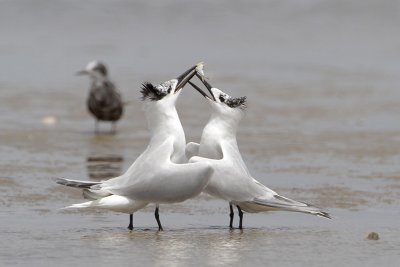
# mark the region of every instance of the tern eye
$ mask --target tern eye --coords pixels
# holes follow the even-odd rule
[[[225,102],[225,99],[222,94],[221,96],[220,94],[219,98],[220,102]]]

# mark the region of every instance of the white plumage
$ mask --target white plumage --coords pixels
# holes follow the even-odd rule
[[[242,228],[242,210],[249,212],[256,212],[278,210],[282,210],[300,212],[312,214],[329,218],[329,214],[318,208],[302,202],[292,200],[279,195],[274,191],[265,186],[252,177],[243,160],[237,144],[236,134],[239,123],[243,117],[246,101],[245,97],[237,98],[233,98],[220,90],[211,86],[205,79],[198,75],[208,89],[211,94],[211,99],[195,85],[190,83],[196,89],[203,94],[211,106],[212,110],[211,116],[202,133],[200,144],[192,143],[187,144],[186,151],[186,156],[191,157],[189,162],[208,162],[212,165],[214,172],[207,186],[203,191],[217,198],[224,199],[230,203],[231,216],[230,227],[232,227],[233,210],[231,205],[237,205],[240,218],[239,228]]]
[[[154,86],[149,83],[144,83],[141,91],[144,102],[144,108],[151,136],[147,149],[143,152],[123,175],[103,182],[80,182],[75,180],[57,179],[57,183],[75,187],[84,188],[85,194],[94,200],[84,203],[72,205],[66,208],[101,208],[130,214],[144,207],[149,203],[156,203],[156,218],[159,225],[159,230],[163,230],[158,218],[158,205],[162,203],[171,203],[180,202],[198,195],[206,186],[213,171],[208,162],[186,163],[185,150],[186,141],[183,129],[176,110],[175,105],[182,88],[195,73],[195,65],[179,77],[166,82],[158,86]],[[129,228],[133,228],[131,220]]]

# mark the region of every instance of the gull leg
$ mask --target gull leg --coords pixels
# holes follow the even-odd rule
[[[114,121],[113,120],[112,125],[111,134],[115,134],[116,132],[116,122]]]
[[[96,118],[95,123],[95,134],[98,134],[98,121]]]
[[[229,205],[230,209],[230,215],[229,213],[230,219],[230,223],[229,225],[230,229],[233,229],[232,223],[233,223],[234,214],[232,204]]]
[[[159,229],[159,231],[163,231],[163,230],[159,217],[159,206],[157,203],[155,211],[155,215],[154,213]]]
[[[240,207],[237,205],[237,207],[239,214],[239,219],[240,217],[239,224],[239,229],[243,229],[242,226],[243,217],[243,213]]]
[[[128,226],[128,229],[132,231],[133,229],[133,214],[131,214],[129,215],[130,221],[130,222]]]

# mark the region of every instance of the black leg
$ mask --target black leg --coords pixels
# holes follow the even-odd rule
[[[230,212],[229,217],[230,215],[230,223],[229,225],[230,229],[233,229],[233,225],[232,227],[233,222],[234,214],[232,206],[232,204],[228,205],[230,206]]]
[[[131,214],[129,215],[130,221],[130,222],[128,228],[128,229],[132,231],[133,229],[133,214]]]
[[[239,229],[243,229],[242,226],[243,217],[243,213],[240,207],[237,205],[237,207],[239,214],[239,219],[240,217],[239,224]]]
[[[113,120],[111,130],[111,134],[115,134],[116,132],[116,122],[114,121]]]
[[[158,223],[159,231],[163,231],[163,230],[159,217],[159,208],[160,207],[156,206],[155,213],[155,215],[154,213],[157,223]]]
[[[95,123],[95,134],[96,134],[100,133],[98,131],[98,121],[96,118]]]

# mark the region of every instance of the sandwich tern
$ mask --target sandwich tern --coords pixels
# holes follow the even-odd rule
[[[116,123],[121,117],[124,109],[121,95],[113,83],[109,80],[107,68],[103,63],[97,61],[93,61],[88,63],[88,64],[84,70],[77,72],[77,75],[89,75],[91,81],[91,85],[87,101],[87,107],[89,111],[95,118],[95,132],[98,133],[98,121],[108,121],[112,123],[112,128],[111,133],[116,133]]]
[[[155,217],[161,232],[162,228],[159,218],[159,204],[180,202],[199,195],[207,184],[212,174],[213,170],[208,162],[188,163],[185,154],[185,136],[175,105],[183,86],[194,76],[196,65],[177,78],[165,82],[156,86],[148,82],[143,84],[141,92],[151,137],[148,147],[136,160],[124,174],[118,177],[102,182],[81,181],[56,178],[57,183],[68,186],[82,188],[86,197],[93,201],[73,205],[66,208],[87,208],[91,207],[107,209],[130,214],[130,223],[128,227],[132,231],[132,214],[150,203],[156,203]]]
[[[190,162],[208,162],[212,164],[214,173],[204,191],[212,196],[228,201],[230,206],[230,227],[231,229],[234,215],[232,205],[236,205],[239,215],[239,229],[242,229],[243,211],[252,213],[257,212],[281,210],[307,213],[324,217],[330,218],[329,214],[316,207],[309,204],[297,201],[281,196],[272,190],[262,184],[252,177],[243,160],[237,144],[236,134],[239,123],[243,116],[246,105],[246,97],[234,98],[220,90],[211,86],[203,77],[204,76],[196,74],[207,88],[211,95],[211,97],[194,84],[189,81],[190,84],[208,100],[212,108],[211,116],[202,133],[200,144],[191,142],[187,144],[186,154]]]

